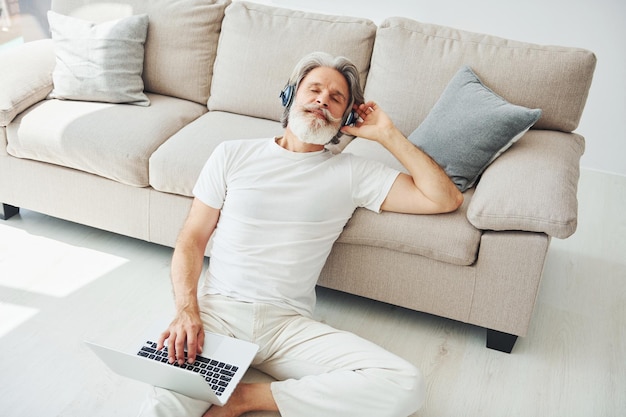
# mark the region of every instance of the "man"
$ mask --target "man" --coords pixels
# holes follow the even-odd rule
[[[158,388],[142,410],[145,415],[236,416],[252,410],[279,410],[282,416],[408,416],[420,407],[426,393],[420,372],[412,365],[368,341],[313,320],[316,281],[333,244],[356,207],[416,214],[452,212],[462,203],[462,195],[437,164],[405,138],[375,102],[364,103],[356,67],[346,59],[315,52],[299,61],[284,93],[284,136],[271,139],[231,141],[220,144],[207,162],[194,189],[195,200],[178,239],[172,262],[172,278],[177,315],[159,339],[159,349],[167,343],[171,361],[185,362],[184,346],[192,363],[203,345],[205,330],[250,340],[261,347],[252,365],[278,380],[268,384],[241,384],[224,407],[211,406]],[[378,163],[346,154],[333,155],[323,147],[340,133],[361,137],[382,143],[410,172],[409,176]],[[213,242],[210,263],[202,288],[197,292],[205,249],[212,234]],[[354,109],[359,119],[353,126],[341,126]]]

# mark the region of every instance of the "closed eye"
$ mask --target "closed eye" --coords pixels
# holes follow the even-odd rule
[[[340,104],[343,104],[344,100],[345,102],[345,97],[344,99],[343,95],[337,94],[339,95],[334,95],[332,96],[332,100]]]

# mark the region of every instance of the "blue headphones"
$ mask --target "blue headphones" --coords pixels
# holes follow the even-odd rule
[[[291,84],[287,84],[281,92],[279,98],[280,96],[281,102],[283,107],[287,107],[291,105],[294,97],[295,85]],[[357,121],[359,116],[355,111],[350,111],[344,123],[345,126],[350,126],[354,125]]]

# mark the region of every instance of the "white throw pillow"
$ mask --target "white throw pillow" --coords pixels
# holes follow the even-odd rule
[[[146,107],[151,103],[144,93],[144,85],[142,77],[144,58],[144,48],[148,25],[148,14],[137,15],[98,24],[49,11],[48,16],[56,57],[56,64],[53,74],[53,90],[48,97],[60,99],[134,104]]]

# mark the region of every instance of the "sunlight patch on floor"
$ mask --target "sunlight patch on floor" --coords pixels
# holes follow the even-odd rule
[[[0,303],[0,317],[2,318],[0,321],[0,338],[1,338],[25,322],[39,312],[40,310],[33,308],[4,303]]]
[[[56,297],[64,297],[76,291],[86,285],[127,263],[127,259],[87,248],[76,246],[39,236],[32,235],[24,231],[5,226],[0,226],[0,232],[3,237],[0,241],[0,286]]]

